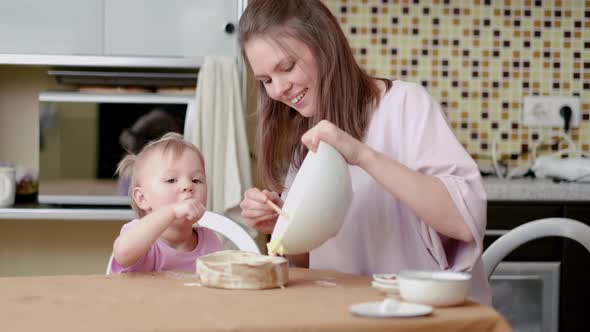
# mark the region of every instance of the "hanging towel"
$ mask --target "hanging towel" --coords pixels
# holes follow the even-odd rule
[[[205,159],[208,187],[208,210],[225,215],[239,222],[239,205],[244,191],[252,186],[250,162],[240,85],[236,59],[229,57],[219,57],[207,56],[199,72],[194,105],[189,105],[186,115],[184,133],[185,139],[199,147]]]

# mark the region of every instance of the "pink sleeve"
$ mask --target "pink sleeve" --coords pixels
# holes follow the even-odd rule
[[[401,141],[406,143],[401,154],[402,162],[410,168],[439,178],[446,187],[451,197],[473,235],[474,241],[470,243],[466,243],[446,237],[438,233],[424,222],[420,224],[420,233],[424,243],[442,268],[460,271],[470,271],[480,256],[482,251],[483,236],[486,226],[486,196],[478,166],[457,139],[451,130],[439,105],[426,91],[422,86],[415,84],[408,89],[401,114],[403,118],[400,122]]]
[[[155,270],[156,250],[156,246],[152,245],[146,253],[134,264],[126,268],[122,266],[118,263],[114,257],[113,258],[111,264],[111,272],[112,274],[132,272],[147,272]],[[134,220],[122,226],[121,234],[138,222],[138,220]]]

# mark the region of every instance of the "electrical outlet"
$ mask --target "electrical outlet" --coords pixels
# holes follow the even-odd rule
[[[578,127],[580,120],[580,97],[548,96],[526,96],[523,101],[522,118],[522,125],[530,127],[558,127],[563,128],[565,123],[564,118],[560,113],[561,109],[568,106],[571,111],[571,116],[569,128]]]

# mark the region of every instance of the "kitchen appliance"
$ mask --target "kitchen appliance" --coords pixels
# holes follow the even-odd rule
[[[535,174],[536,177],[545,178],[553,178],[561,180],[583,182],[590,182],[590,159],[581,157],[577,158],[561,158],[557,156],[549,155],[551,156],[543,156],[537,157],[531,169]]]
[[[133,132],[132,127],[147,115],[156,111],[164,112],[176,120],[181,131],[184,126],[184,121],[187,110],[194,106],[194,96],[151,93],[108,92],[48,91],[39,94],[40,109],[39,182],[39,202],[47,204],[128,206],[130,202],[123,179],[119,180],[115,174],[116,166],[126,152],[122,144],[121,137],[124,132]],[[160,130],[161,124],[156,122],[152,131]],[[145,128],[144,132],[150,132],[150,128]]]
[[[493,305],[508,321],[515,332],[557,332],[559,316],[559,294],[560,262],[504,262],[499,264],[490,279],[493,295]]]

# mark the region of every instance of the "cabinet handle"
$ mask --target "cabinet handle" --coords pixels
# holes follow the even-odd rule
[[[235,32],[235,27],[233,23],[230,22],[225,25],[224,30],[227,34],[233,34],[234,30]]]

